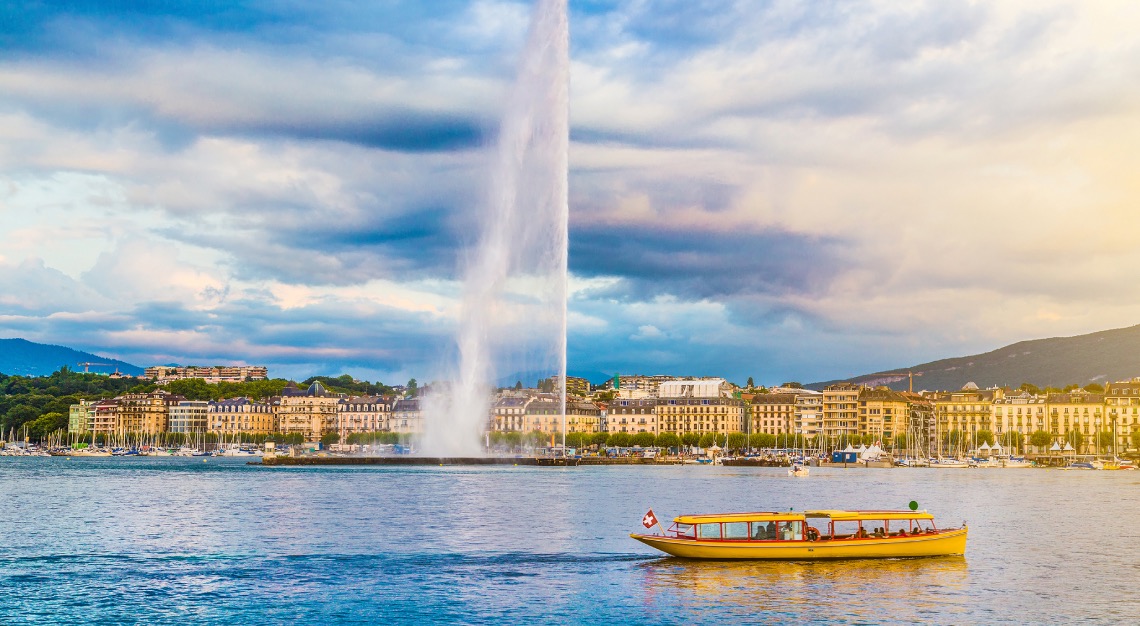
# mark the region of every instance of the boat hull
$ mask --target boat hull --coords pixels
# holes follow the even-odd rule
[[[766,542],[698,541],[653,535],[630,534],[632,538],[672,556],[683,558],[718,560],[814,560],[908,558],[965,555],[968,528],[964,528],[911,537],[901,537],[827,541]]]

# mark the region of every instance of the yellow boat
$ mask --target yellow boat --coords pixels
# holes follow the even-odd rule
[[[759,559],[792,560],[902,558],[965,555],[968,528],[964,524],[960,528],[940,529],[934,525],[933,516],[925,511],[860,511],[818,510],[799,513],[761,512],[679,516],[664,534],[631,534],[632,538],[675,557],[699,559]]]

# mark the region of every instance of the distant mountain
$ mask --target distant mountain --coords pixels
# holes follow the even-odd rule
[[[31,376],[49,375],[65,365],[74,371],[83,371],[83,367],[77,363],[97,363],[102,365],[90,365],[89,372],[110,373],[116,370],[124,374],[139,375],[144,374],[144,369],[129,363],[61,346],[36,343],[14,337],[13,339],[0,339],[0,374]]]
[[[1091,382],[1117,381],[1140,377],[1140,325],[1131,327],[1104,331],[1084,335],[1023,341],[984,354],[940,360],[911,367],[903,367],[848,379],[815,383],[805,386],[817,390],[837,382],[852,382],[857,384],[886,385],[897,390],[905,390],[908,385],[906,371],[914,374],[914,390],[957,390],[970,381],[983,388],[996,385],[1016,387],[1026,382],[1042,387],[1047,386],[1061,387],[1071,384],[1085,385]]]

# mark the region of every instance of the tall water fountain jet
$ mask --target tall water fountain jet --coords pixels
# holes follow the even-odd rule
[[[565,382],[566,360],[568,226],[569,70],[567,0],[537,0],[518,73],[501,120],[478,242],[467,258],[460,322],[456,340],[460,365],[446,388],[424,398],[425,431],[422,443],[424,453],[436,456],[472,456],[482,451],[482,435],[488,420],[492,387],[498,374],[546,372],[558,374]],[[563,437],[565,433],[566,392],[562,383],[559,400]],[[496,365],[514,364],[512,369],[498,369]]]

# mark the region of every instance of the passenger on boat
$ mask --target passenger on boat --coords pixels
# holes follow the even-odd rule
[[[884,537],[884,529],[881,527],[876,527],[873,534],[876,538],[880,538]]]
[[[867,532],[861,525],[855,536],[857,538],[868,538],[869,536]]]
[[[901,537],[905,537],[908,536],[906,529],[902,528],[901,527],[897,534],[897,536]]]
[[[776,539],[776,526],[773,521],[769,521],[766,527],[765,532],[765,539]]]

